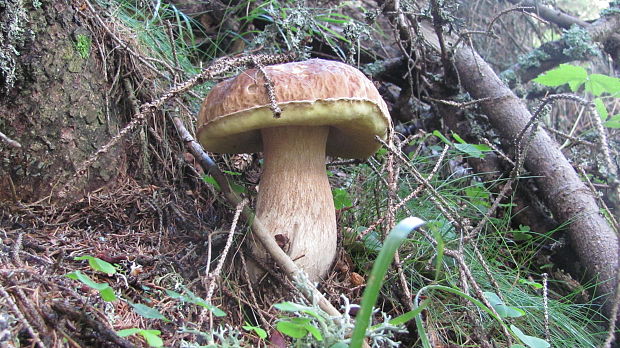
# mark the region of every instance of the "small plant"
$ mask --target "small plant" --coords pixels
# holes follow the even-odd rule
[[[90,37],[82,34],[78,34],[76,37],[75,47],[77,51],[82,59],[86,59],[89,57],[92,44],[92,41]]]
[[[439,290],[448,292],[459,296],[469,301],[481,310],[485,312],[501,325],[507,328],[507,324],[502,320],[505,318],[513,318],[520,317],[526,314],[523,309],[507,305],[501,300],[497,294],[490,292],[486,292],[483,294],[496,312],[492,311],[480,301],[471,296],[466,294],[459,290],[450,287],[439,285],[430,285],[422,288],[417,292],[414,303],[416,308],[422,293],[429,290]],[[508,332],[525,345],[517,344],[510,345],[510,348],[549,348],[550,344],[546,341],[537,337],[526,335],[515,325],[510,325]],[[431,348],[432,346],[427,336],[422,320],[421,315],[416,315],[416,326],[424,348]]]
[[[562,64],[558,67],[548,71],[533,80],[539,83],[551,87],[561,86],[567,84],[572,92],[577,92],[583,84],[585,92],[594,96],[593,102],[598,113],[604,123],[602,124],[609,128],[620,128],[620,114],[610,116],[603,102],[603,95],[607,94],[606,98],[620,98],[620,78],[612,77],[600,74],[589,74],[583,67],[567,64]]]
[[[85,274],[79,271],[75,271],[66,275],[68,278],[79,281],[83,284],[98,291],[102,299],[107,302],[112,302],[118,300],[124,301],[130,305],[136,314],[148,319],[152,319],[161,320],[165,322],[171,321],[167,318],[156,309],[140,303],[134,303],[117,295],[116,293],[108,283],[98,283]],[[211,305],[187,289],[184,289],[186,294],[181,294],[170,290],[166,290],[167,295],[172,298],[184,302],[191,303],[209,310],[217,317],[221,317],[227,314],[216,307]],[[159,330],[152,330],[136,328],[121,329],[116,333],[121,337],[125,337],[133,335],[141,335],[151,347],[163,347],[163,340],[159,337],[161,333]],[[73,258],[76,260],[87,260],[91,269],[105,274],[111,276],[117,273],[117,268],[113,265],[103,260],[89,255]]]
[[[252,325],[246,322],[246,324],[242,326],[243,329],[254,333],[261,339],[266,339],[267,337],[267,332],[263,329],[257,326]]]
[[[117,331],[117,334],[121,337],[125,337],[137,334],[142,336],[151,347],[163,347],[163,340],[158,336],[162,333],[158,330],[147,330],[136,328],[128,328],[130,329],[125,329]]]

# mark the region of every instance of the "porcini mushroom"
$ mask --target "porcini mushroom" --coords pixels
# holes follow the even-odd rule
[[[221,153],[247,153],[263,151],[264,161],[256,206],[257,216],[273,235],[289,242],[285,250],[300,268],[306,272],[311,280],[317,281],[325,276],[336,256],[337,232],[334,204],[326,172],[325,155],[363,159],[373,154],[380,147],[374,136],[386,137],[391,122],[387,107],[373,83],[358,70],[341,62],[316,59],[306,61],[269,66],[263,69],[272,83],[277,104],[282,111],[278,118],[273,114],[264,76],[255,69],[248,70],[231,79],[222,82],[214,86],[203,103],[198,118],[198,139],[207,151]],[[258,245],[259,256],[266,252]]]

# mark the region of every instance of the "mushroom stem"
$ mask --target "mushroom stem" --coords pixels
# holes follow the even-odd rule
[[[325,165],[325,148],[329,130],[328,126],[315,127],[311,126],[284,126],[262,129],[262,135],[264,158],[264,167],[257,200],[257,216],[273,236],[284,235],[277,239],[286,243],[282,246],[300,268],[304,270],[312,281],[317,281],[326,274],[336,255],[337,233],[334,205]],[[266,255],[263,248],[258,244],[259,255]]]

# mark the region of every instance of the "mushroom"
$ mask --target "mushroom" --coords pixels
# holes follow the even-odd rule
[[[264,160],[256,206],[256,215],[276,239],[289,241],[287,246],[280,244],[300,268],[306,272],[313,282],[325,276],[336,256],[337,232],[335,212],[332,194],[326,173],[326,155],[348,158],[364,159],[373,154],[380,146],[374,136],[385,138],[391,122],[387,107],[373,83],[358,70],[341,62],[316,59],[306,61],[269,66],[263,70],[273,84],[273,89],[281,115],[274,115],[264,77],[255,69],[248,70],[231,79],[222,82],[214,86],[203,103],[198,118],[198,139],[207,151],[221,153],[247,153],[263,151]],[[254,247],[260,257],[266,257],[266,253],[260,244]],[[259,276],[260,271],[253,269],[253,277]]]

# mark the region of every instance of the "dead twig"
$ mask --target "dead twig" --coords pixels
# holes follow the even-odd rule
[[[234,234],[240,214],[241,212],[248,202],[248,200],[244,199],[237,205],[231,226],[225,246],[223,251],[220,256],[220,259],[215,269],[209,276],[211,280],[207,293],[206,297],[206,301],[210,302],[213,292],[215,288],[216,282],[223,267],[224,263],[233,241]]]
[[[0,132],[0,139],[6,143],[10,146],[16,148],[21,148],[22,146],[20,143],[6,136],[4,133]]]
[[[91,328],[101,335],[106,341],[112,342],[118,346],[124,348],[133,348],[136,346],[124,338],[117,335],[115,331],[107,326],[103,323],[90,317],[87,313],[78,310],[66,303],[57,302],[52,304],[52,308],[61,315],[65,316],[75,321],[83,324]]]
[[[14,315],[18,318],[20,322],[26,329],[31,337],[33,341],[38,347],[45,348],[46,346],[42,341],[38,334],[26,318],[17,305],[10,296],[2,285],[0,283],[0,294],[4,299],[9,306]]]

